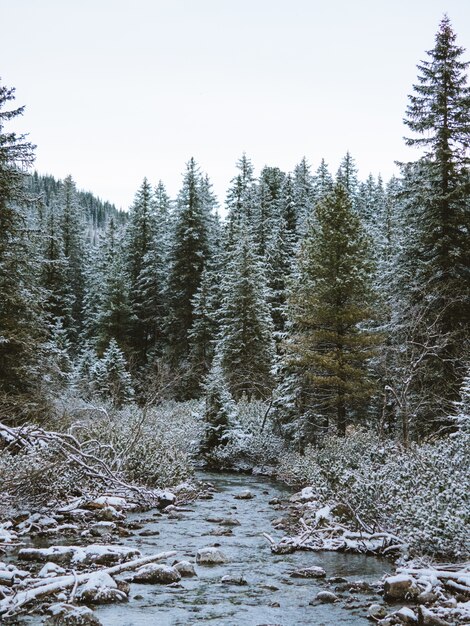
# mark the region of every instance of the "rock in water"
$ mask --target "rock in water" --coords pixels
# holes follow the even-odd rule
[[[329,603],[333,603],[338,601],[340,599],[334,593],[327,591],[320,591],[316,596],[315,601],[313,602]]]
[[[326,573],[324,569],[320,567],[316,566],[309,567],[300,569],[290,572],[290,576],[296,578],[322,578],[326,577]]]
[[[254,495],[250,490],[246,489],[248,490],[244,490],[234,496],[235,499],[245,500],[246,499],[250,499],[254,498]]]
[[[181,561],[173,564],[173,566],[179,573],[183,577],[193,577],[197,575],[194,568],[193,564],[188,561]]]
[[[102,626],[101,622],[97,619],[92,610],[86,607],[78,607],[63,603],[51,605],[48,610],[52,615],[45,621],[45,626]]]
[[[223,584],[228,584],[242,586],[247,585],[248,583],[245,578],[241,577],[243,576],[238,577],[228,576],[230,575],[226,575],[222,577],[221,582]]]
[[[213,565],[226,563],[228,559],[226,557],[218,548],[212,547],[204,548],[197,551],[196,558],[196,563],[203,565]]]
[[[175,567],[160,564],[151,563],[142,567],[136,571],[131,580],[132,582],[150,584],[170,584],[178,582],[181,580],[181,575]]]
[[[120,590],[116,582],[108,573],[99,571],[90,576],[87,582],[79,588],[76,597],[79,602],[94,604],[106,604],[116,602],[127,601],[127,594]]]

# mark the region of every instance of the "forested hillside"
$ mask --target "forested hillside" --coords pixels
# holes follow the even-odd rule
[[[24,110],[14,108],[14,90],[0,84],[0,459],[0,473],[9,507],[16,497],[38,501],[65,497],[73,484],[94,485],[91,475],[71,463],[63,482],[55,476],[56,452],[45,459],[42,446],[27,450],[22,464],[11,464],[11,432],[30,425],[60,433],[77,433],[77,440],[92,448],[94,457],[104,460],[112,472],[136,483],[163,486],[187,478],[195,461],[217,468],[267,469],[285,480],[316,489],[319,500],[343,499],[365,524],[399,533],[412,553],[454,558],[468,557],[468,480],[470,268],[470,94],[467,60],[448,19],[444,18],[410,92],[405,120],[410,162],[400,164],[400,175],[385,182],[378,172],[360,180],[353,154],[346,152],[337,172],[323,160],[312,165],[303,157],[291,173],[270,164],[257,170],[247,154],[239,156],[225,199],[216,199],[209,177],[191,157],[184,167],[178,196],[172,199],[157,174],[143,181],[127,213],[78,189],[71,175],[61,180],[31,172],[35,150],[25,137],[10,132],[7,124]]]

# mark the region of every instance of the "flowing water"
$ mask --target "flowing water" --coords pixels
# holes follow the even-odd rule
[[[203,473],[198,477],[212,483],[217,490],[212,500],[197,500],[177,520],[167,516],[155,517],[151,511],[138,517],[146,520],[145,529],[159,531],[159,536],[143,537],[137,534],[125,540],[125,544],[136,546],[145,554],[176,549],[178,559],[194,560],[197,549],[219,544],[222,551],[229,559],[228,563],[216,566],[196,566],[197,578],[182,578],[181,587],[132,584],[129,603],[98,607],[95,613],[105,626],[179,626],[205,623],[220,626],[246,626],[267,625],[298,626],[306,624],[319,626],[360,625],[368,624],[364,609],[347,610],[343,603],[308,606],[319,590],[332,589],[319,580],[290,578],[288,572],[292,569],[314,565],[324,567],[328,577],[339,576],[352,580],[377,581],[387,568],[387,563],[372,557],[334,553],[297,552],[289,555],[273,555],[262,533],[267,532],[279,539],[281,533],[272,530],[271,521],[283,514],[268,503],[273,498],[287,498],[290,492],[286,487],[263,478],[234,474]],[[232,536],[216,536],[209,534],[219,526],[206,520],[211,517],[227,518],[231,514],[239,520],[240,526],[232,527]],[[220,582],[224,575],[243,577],[249,582],[246,586],[227,585]],[[247,488],[256,496],[250,500],[234,500],[234,495]]]

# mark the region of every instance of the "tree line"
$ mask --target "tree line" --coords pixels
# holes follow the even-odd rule
[[[225,199],[225,218],[221,220],[210,180],[193,158],[187,163],[178,197],[171,200],[162,181],[154,185],[145,178],[127,214],[78,190],[71,176],[62,181],[25,172],[32,165],[34,148],[25,137],[6,131],[5,124],[24,110],[7,108],[15,91],[0,84],[0,409],[5,417],[20,419],[17,407],[30,412],[46,398],[72,390],[88,398],[101,397],[118,405],[130,401],[149,403],[163,396],[184,400],[206,395],[216,421],[229,400],[264,399],[279,432],[300,447],[332,432],[346,436],[350,427],[370,427],[406,442],[448,431],[451,426],[447,419],[468,371],[470,175],[470,90],[467,84],[467,66],[448,17],[440,23],[433,48],[421,64],[405,116],[409,145],[420,148],[417,159],[401,165],[401,175],[384,183],[380,176],[360,181],[353,157],[348,152],[334,175],[323,160],[314,172],[304,157],[290,174],[266,165],[256,177],[253,165],[245,153],[239,160]]]

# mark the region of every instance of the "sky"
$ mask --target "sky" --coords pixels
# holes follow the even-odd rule
[[[161,179],[173,197],[179,190],[186,162],[193,156],[213,184],[222,206],[227,188],[236,171],[236,161],[245,151],[258,173],[265,164],[289,171],[305,156],[314,171],[324,157],[334,174],[348,149],[358,165],[360,178],[381,173],[386,180],[397,171],[395,160],[414,160],[415,150],[405,147],[403,118],[409,94],[417,76],[416,65],[434,45],[434,37],[443,14],[448,13],[461,45],[470,50],[470,1],[463,0],[0,0],[0,22],[3,26],[0,41],[0,77],[5,85],[16,88],[16,105],[26,105],[24,114],[7,128],[26,133],[37,147],[35,169],[62,179],[70,173],[79,187],[127,210],[145,176],[155,185]]]

